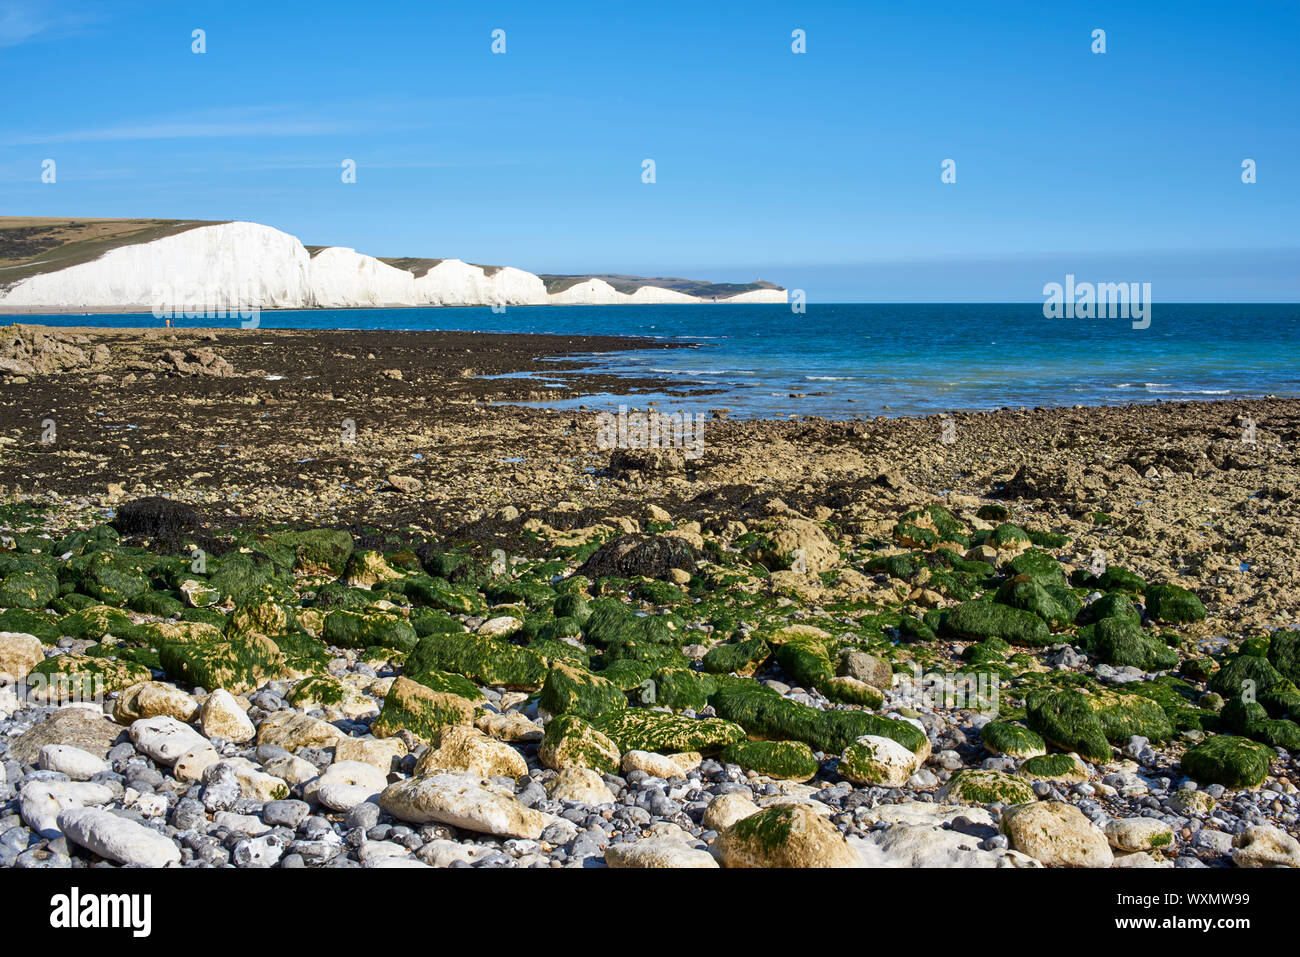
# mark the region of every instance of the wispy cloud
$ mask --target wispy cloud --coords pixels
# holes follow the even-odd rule
[[[34,41],[54,39],[79,30],[99,19],[94,15],[64,10],[55,13],[52,4],[12,2],[0,2],[0,48],[11,47]]]
[[[310,115],[313,107],[273,106],[268,107],[236,108],[185,115],[125,121],[110,125],[52,132],[20,134],[6,137],[7,144],[16,145],[202,139],[253,139],[307,137],[359,133],[392,132],[419,128],[424,125],[402,120],[384,121],[362,110],[334,109],[330,118]]]

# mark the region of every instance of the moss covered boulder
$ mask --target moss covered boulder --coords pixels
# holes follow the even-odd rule
[[[621,761],[621,749],[611,738],[577,715],[565,714],[553,718],[547,723],[543,737],[538,749],[538,758],[544,766],[560,772],[568,768],[587,768],[609,774],[617,774]]]
[[[250,634],[234,638],[162,643],[158,649],[161,667],[171,680],[213,690],[221,688],[235,694],[253,691],[267,681],[282,675],[285,667],[284,655],[275,641],[263,635]]]
[[[421,683],[399,676],[390,687],[379,715],[372,724],[371,730],[375,737],[391,737],[405,729],[424,743],[431,744],[442,729],[450,725],[473,725],[476,710],[473,702],[453,693],[435,691]]]
[[[1023,762],[1017,770],[1018,774],[1030,780],[1053,781],[1063,783],[1081,783],[1087,781],[1089,777],[1088,768],[1075,754],[1048,754],[1031,757]]]
[[[14,571],[0,579],[0,607],[34,610],[46,608],[59,594],[59,582],[54,572],[44,568],[33,567],[28,569]]]
[[[837,767],[838,775],[857,785],[878,786],[895,788],[903,787],[920,766],[920,761],[917,755],[893,739],[876,735],[864,735],[844,750]]]
[[[136,684],[150,679],[149,668],[125,661],[82,654],[65,654],[45,659],[34,666],[26,679],[34,698],[51,702],[66,700],[94,701],[105,694],[121,691]]]
[[[627,707],[626,694],[614,683],[585,669],[553,660],[544,683],[538,703],[541,708],[553,715],[574,714],[587,719],[593,719],[605,713]]]
[[[444,671],[462,675],[482,686],[530,690],[541,689],[548,674],[548,665],[545,659],[528,649],[484,636],[464,633],[460,634],[432,634],[421,638],[408,656],[403,672],[416,680],[427,671]]]
[[[1032,693],[1027,702],[1027,719],[1030,727],[1048,742],[1065,751],[1074,751],[1091,760],[1108,760],[1111,756],[1111,748],[1097,715],[1089,704],[1085,694],[1072,690]]]
[[[740,726],[720,718],[697,718],[640,708],[632,708],[609,713],[594,722],[594,726],[613,741],[622,751],[639,750],[667,754],[696,751],[705,754],[716,754],[729,745],[744,739],[744,731]]]
[[[981,730],[982,743],[989,752],[996,755],[1005,755],[1018,758],[1029,758],[1046,753],[1046,745],[1041,736],[1024,725],[1014,723],[993,721],[985,725]]]
[[[275,545],[289,550],[294,556],[293,568],[296,573],[308,575],[328,575],[336,578],[344,573],[354,545],[352,536],[343,530],[317,528],[298,532],[281,533],[271,536],[271,542]]]
[[[1206,616],[1206,610],[1200,599],[1188,589],[1172,584],[1162,584],[1148,587],[1145,594],[1148,615],[1156,620],[1168,623],[1186,623],[1204,620]]]
[[[420,640],[411,624],[401,616],[378,612],[361,613],[345,610],[334,610],[325,617],[322,639],[332,645],[345,648],[364,648],[376,645],[405,652],[411,652]]]
[[[940,799],[950,803],[1015,805],[1035,802],[1037,797],[1031,785],[1023,779],[997,771],[973,768],[957,771],[939,793]]]
[[[705,671],[715,674],[725,674],[732,673],[742,676],[751,676],[770,654],[770,649],[763,637],[755,636],[744,640],[719,644],[708,650],[701,663]]]
[[[724,763],[737,765],[748,771],[774,778],[805,782],[815,776],[820,766],[811,748],[802,742],[788,741],[752,741],[742,740],[729,745],[722,750],[720,758]]]
[[[1179,665],[1178,653],[1159,639],[1144,630],[1130,619],[1121,617],[1108,617],[1080,629],[1079,640],[1085,650],[1111,665],[1136,667],[1144,671],[1171,670]]]
[[[1272,633],[1267,659],[1276,670],[1294,684],[1300,685],[1300,630],[1280,630]]]
[[[836,827],[805,805],[787,804],[771,807],[743,818],[721,833],[715,844],[715,853],[726,868],[853,868],[863,866],[861,858]]]
[[[1187,751],[1182,757],[1181,764],[1184,773],[1199,784],[1218,784],[1231,788],[1255,788],[1262,784],[1269,772],[1275,753],[1271,748],[1243,737],[1232,735],[1215,735]]]
[[[1032,612],[1002,604],[984,601],[968,601],[950,610],[944,621],[944,630],[959,638],[976,641],[991,637],[1000,638],[1012,644],[1028,646],[1046,646],[1055,640],[1045,621]]]

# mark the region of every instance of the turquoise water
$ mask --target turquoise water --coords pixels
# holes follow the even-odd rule
[[[580,401],[594,407],[658,398],[664,405],[697,410],[727,406],[738,416],[813,414],[834,417],[1085,404],[1300,395],[1300,304],[1154,304],[1149,329],[1134,329],[1127,319],[1047,320],[1040,303],[1024,304],[810,304],[802,315],[782,305],[511,307],[499,315],[486,308],[324,310],[264,312],[262,328],[415,329],[642,336],[694,343],[693,348],[640,350],[583,357],[588,368],[620,376],[661,377],[682,388],[707,389],[717,394],[686,399],[643,394],[590,396]],[[154,325],[158,321],[147,315],[40,317],[49,324],[123,326]]]

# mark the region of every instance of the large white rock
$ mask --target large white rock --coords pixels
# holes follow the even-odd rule
[[[160,764],[171,766],[190,750],[211,743],[188,725],[170,716],[158,716],[137,720],[130,725],[130,736],[137,750],[145,754]]]
[[[156,868],[181,862],[181,850],[164,835],[146,826],[97,808],[67,809],[58,815],[58,824],[70,841],[114,862]]]
[[[42,643],[34,636],[25,633],[0,631],[0,674],[6,674],[15,681],[23,679],[30,673],[32,668],[44,659],[44,649]]]
[[[445,773],[401,781],[387,787],[380,795],[380,805],[397,819],[417,824],[441,823],[471,831],[499,836],[535,840],[552,821],[553,817],[526,807],[511,794],[487,780],[468,775]]]
[[[330,764],[313,786],[309,785],[305,795],[309,801],[314,796],[315,800],[329,809],[342,812],[349,810],[357,805],[373,799],[387,786],[387,775],[372,765],[364,762],[347,760]]]
[[[633,868],[648,869],[686,868],[691,869],[717,869],[719,865],[714,857],[706,851],[693,848],[684,842],[662,838],[652,838],[625,843],[610,845],[605,852],[605,861],[610,868],[625,869]]]
[[[1002,831],[1008,835],[1013,848],[1045,864],[1078,867],[1110,867],[1113,862],[1113,854],[1104,832],[1073,806],[1057,800],[1013,806],[1002,813]]]
[[[38,761],[39,765],[42,769],[64,773],[73,781],[87,781],[95,775],[109,770],[108,763],[97,756],[76,747],[50,744],[42,747]]]
[[[220,738],[233,743],[244,743],[252,740],[256,735],[256,729],[244,710],[232,694],[224,689],[218,689],[210,694],[202,706],[200,724],[204,735],[209,738]]]
[[[19,798],[19,810],[21,818],[28,827],[45,837],[53,839],[59,837],[60,827],[57,818],[62,811],[111,802],[115,796],[113,790],[104,784],[84,782],[35,782],[24,787]]]

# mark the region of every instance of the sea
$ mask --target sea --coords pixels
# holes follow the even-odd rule
[[[1147,328],[1135,328],[1130,319],[1047,319],[1041,304],[807,304],[802,313],[787,305],[544,306],[492,308],[426,308],[266,311],[259,316],[260,328],[463,331],[633,336],[648,342],[687,344],[687,348],[651,348],[548,357],[579,362],[583,371],[630,379],[658,378],[668,385],[663,393],[619,390],[536,404],[554,407],[643,408],[654,400],[662,411],[727,408],[733,417],[825,416],[829,418],[916,415],[950,411],[1300,396],[1300,304],[1152,304]],[[151,314],[37,316],[29,320],[54,325],[131,327],[160,324]],[[541,376],[544,386],[565,384],[570,372],[558,364],[555,373]],[[178,320],[177,326],[214,326],[223,320]]]

